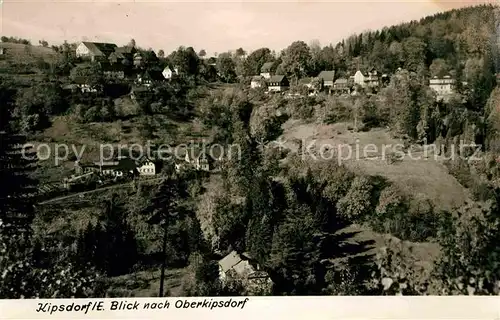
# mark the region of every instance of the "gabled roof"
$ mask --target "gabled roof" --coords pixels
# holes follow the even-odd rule
[[[112,52],[109,56],[108,58],[124,59],[126,58],[122,53],[118,52]]]
[[[333,83],[338,84],[344,84],[348,83],[348,79],[344,78],[339,78]]]
[[[335,77],[335,71],[331,70],[332,71],[321,71],[319,75],[318,74],[318,78],[322,79],[324,81],[333,81]]]
[[[108,43],[87,42],[82,42],[89,50],[93,55],[98,56],[106,56],[115,51],[115,48],[117,48],[116,44]]]
[[[275,76],[271,76],[268,80],[268,82],[282,82],[286,77],[283,75],[273,75]]]
[[[124,46],[122,47],[117,47],[115,50],[115,52],[125,54],[132,54],[134,52],[135,48],[132,46]]]
[[[265,73],[270,72],[274,64],[273,62],[266,62],[266,64],[265,62],[261,68],[261,73]]]
[[[251,80],[252,81],[260,81],[264,79],[262,76],[253,76]]]
[[[236,251],[233,251],[219,261],[219,264],[221,268],[224,273],[228,271],[243,260],[241,258]]]

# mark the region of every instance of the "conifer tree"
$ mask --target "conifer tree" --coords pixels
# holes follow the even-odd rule
[[[179,218],[179,214],[186,212],[185,204],[183,200],[187,198],[188,194],[187,189],[182,178],[174,174],[174,175],[168,177],[163,180],[150,203],[143,211],[147,215],[149,216],[148,223],[159,226],[163,233],[162,237],[161,260],[162,258],[161,269],[159,296],[164,297],[164,283],[166,264],[166,258],[169,232],[169,227]]]

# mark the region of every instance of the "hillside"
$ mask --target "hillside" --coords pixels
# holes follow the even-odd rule
[[[58,54],[51,48],[47,47],[38,46],[15,43],[4,42],[0,43],[0,47],[5,49],[6,51],[5,55],[0,59],[3,61],[7,60],[14,63],[34,63],[38,59],[42,59],[48,62],[54,61],[58,58]]]
[[[500,236],[500,171],[496,160],[500,154],[499,90],[494,76],[499,58],[491,40],[495,32],[493,6],[477,6],[443,13],[411,22],[353,36],[333,47],[295,41],[277,55],[264,47],[249,54],[222,53],[209,64],[190,47],[180,47],[165,57],[135,46],[136,54],[122,55],[121,61],[96,63],[68,52],[60,57],[49,48],[6,43],[6,55],[1,58],[0,129],[9,133],[0,146],[0,175],[22,190],[0,189],[0,198],[18,200],[15,213],[33,207],[33,218],[18,230],[33,228],[35,268],[75,270],[73,277],[89,277],[96,287],[78,286],[78,296],[152,296],[160,289],[158,269],[165,271],[168,295],[357,295],[466,293],[469,283],[488,283],[478,293],[493,293],[492,285],[500,278],[468,279],[468,275],[500,275],[498,240]],[[261,269],[273,286],[256,288],[248,285],[249,274],[238,274],[232,283],[220,282],[218,262],[233,251],[243,254]],[[389,80],[370,85],[363,80],[340,92],[328,87],[326,81],[309,80],[323,70],[335,70],[335,79],[365,74],[375,68]],[[18,132],[36,149],[46,148],[29,168],[9,148]],[[441,101],[429,83],[430,77],[445,75],[456,81],[449,99]],[[273,85],[274,80],[262,81],[262,87],[252,88],[250,81],[267,61],[282,85]],[[480,145],[479,160],[472,160],[470,151],[458,147],[463,143]],[[105,163],[103,147],[129,157]],[[166,159],[144,149],[151,146],[172,147]],[[16,176],[32,177],[38,192],[30,192]],[[162,76],[165,66],[176,66],[175,77]],[[132,160],[134,145],[147,157]],[[50,287],[39,296],[51,296],[63,293]],[[383,283],[389,278],[400,285],[387,288]],[[429,144],[437,149],[424,156]],[[3,165],[4,158],[18,166]],[[0,203],[0,212],[11,212]],[[21,289],[8,295],[24,295]],[[81,157],[75,153],[85,147]]]

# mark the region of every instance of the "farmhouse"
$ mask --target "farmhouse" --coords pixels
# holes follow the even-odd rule
[[[116,44],[108,43],[86,42],[82,42],[76,49],[76,58],[86,58],[92,60],[90,61],[104,60],[108,58],[110,54],[114,52],[117,47]]]
[[[280,92],[286,90],[287,87],[288,89],[289,83],[289,82],[285,75],[275,75],[270,77],[267,81],[268,88],[269,92]]]
[[[266,79],[270,79],[270,78],[272,75],[272,70],[274,63],[272,62],[267,62],[263,64],[260,71],[261,71],[260,75]]]
[[[331,70],[332,71],[321,71],[318,76],[322,83],[322,86],[326,89],[330,90],[333,88],[335,76],[335,71]]]
[[[230,280],[240,280],[250,293],[255,293],[265,291],[269,292],[272,286],[272,282],[267,272],[260,270],[260,266],[246,253],[240,255],[235,251],[233,251],[219,261],[219,277],[222,282],[226,282]]]

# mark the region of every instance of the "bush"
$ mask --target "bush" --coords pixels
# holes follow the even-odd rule
[[[341,216],[342,216],[350,221],[355,222],[359,221],[365,218],[372,209],[372,196],[373,186],[368,178],[364,177],[355,177],[346,195],[337,202],[337,209]]]
[[[398,188],[392,185],[383,190],[380,195],[379,201],[375,211],[375,215],[367,221],[373,229],[378,232],[391,234],[401,239],[415,242],[428,240],[429,238],[436,237],[441,224],[441,218],[435,211],[429,199],[409,199],[406,195],[402,194]]]

